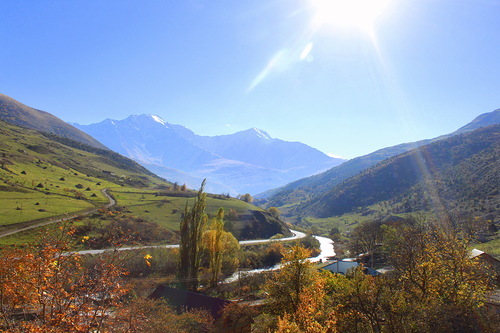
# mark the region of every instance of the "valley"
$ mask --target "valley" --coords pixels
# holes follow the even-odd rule
[[[489,319],[478,313],[486,293],[495,288],[495,270],[464,259],[473,248],[486,250],[495,263],[499,254],[498,214],[499,198],[498,158],[500,154],[498,110],[481,116],[456,132],[431,140],[391,147],[345,162],[329,159],[301,144],[272,139],[266,132],[254,129],[225,137],[201,137],[178,125],[171,125],[155,116],[145,115],[128,117],[127,131],[117,130],[121,139],[80,141],[70,125],[61,135],[49,127],[60,123],[40,112],[35,115],[44,118],[42,132],[30,123],[20,128],[13,119],[29,117],[36,110],[11,102],[9,107],[18,111],[0,120],[0,261],[0,278],[29,266],[32,272],[44,272],[44,278],[33,285],[47,288],[63,275],[76,286],[78,277],[113,286],[113,294],[119,302],[88,302],[86,295],[97,293],[84,284],[56,299],[62,303],[75,298],[90,311],[111,311],[104,325],[130,306],[138,306],[160,283],[202,293],[206,296],[233,299],[239,311],[248,311],[246,320],[274,315],[280,311],[283,288],[293,288],[290,277],[301,271],[305,279],[298,285],[314,289],[319,303],[333,296],[360,313],[366,311],[349,296],[359,288],[367,288],[359,297],[377,308],[377,321],[399,328],[398,323],[387,323],[384,318],[395,313],[387,309],[401,297],[413,307],[423,307],[417,312],[403,311],[400,318],[420,318],[449,305],[438,296],[447,290],[453,290],[453,305],[476,316],[462,325],[480,322],[486,325]],[[250,193],[231,195],[233,189],[219,194],[204,190],[205,180],[200,189],[156,175],[153,171],[171,167],[174,173],[188,175],[193,182],[203,176],[200,170],[210,170],[217,182],[244,181],[255,184],[241,189],[267,189],[254,198]],[[405,276],[412,267],[435,265],[429,277],[419,270],[415,274],[430,281],[439,293],[417,302],[413,296],[422,290]],[[324,168],[328,170],[274,189],[277,172],[296,179]],[[338,315],[338,325],[352,328],[350,311],[329,309]],[[446,312],[440,325],[447,328],[447,320],[456,320],[455,312]],[[13,300],[12,308],[3,308],[8,318],[19,309]],[[464,275],[460,278],[452,274],[454,265],[461,265]],[[338,275],[339,264],[358,268]],[[120,142],[123,155],[108,149]],[[173,130],[175,139],[163,136],[165,130]],[[157,161],[169,159],[177,164],[162,165]],[[416,261],[409,263],[400,253],[406,253]],[[317,166],[315,171],[304,164],[303,159]],[[380,291],[379,298],[372,300],[367,295]],[[269,328],[272,324],[260,322],[254,325]],[[101,135],[115,131],[105,126]],[[394,264],[390,274],[378,277]],[[175,148],[180,136],[187,140]],[[123,143],[134,136],[133,146]],[[364,330],[371,324],[361,320]],[[406,246],[409,239],[420,241]],[[134,293],[135,300],[124,301]],[[107,274],[106,278],[94,279],[101,274]],[[324,287],[330,283],[340,288]],[[200,320],[197,314],[189,320]],[[258,309],[244,306],[247,302]],[[44,260],[33,261],[36,255]],[[324,319],[312,316],[319,323]],[[13,278],[9,283],[21,283]]]

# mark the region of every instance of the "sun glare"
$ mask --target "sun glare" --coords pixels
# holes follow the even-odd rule
[[[327,25],[346,27],[354,27],[362,29],[370,29],[376,18],[382,14],[392,0],[311,0],[316,13],[314,20],[318,26]]]

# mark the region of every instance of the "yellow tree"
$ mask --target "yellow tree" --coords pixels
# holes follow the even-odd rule
[[[469,257],[468,240],[462,235],[445,223],[423,223],[423,221],[411,221],[386,228],[387,248],[391,262],[395,268],[394,276],[399,281],[401,290],[406,294],[407,302],[411,303],[415,312],[414,319],[422,329],[446,331],[464,331],[473,330],[479,325],[484,323],[482,316],[477,309],[481,308],[486,293],[491,286],[491,276],[479,262]]]
[[[334,332],[335,317],[333,313],[325,308],[325,299],[326,295],[324,286],[325,280],[321,273],[314,267],[314,264],[307,260],[311,252],[298,244],[287,251],[282,260],[282,266],[279,271],[266,281],[264,288],[268,295],[268,303],[267,310],[269,313],[278,317],[278,332]]]
[[[217,285],[221,274],[223,264],[223,260],[229,257],[235,258],[236,251],[240,248],[238,242],[231,233],[224,231],[224,209],[220,208],[218,211],[217,216],[212,219],[210,229],[204,232],[202,240],[203,246],[208,252],[210,273],[209,284],[213,286]]]
[[[312,284],[302,289],[299,296],[299,303],[295,313],[286,313],[282,316],[278,318],[277,328],[277,332],[282,333],[333,333],[337,332],[336,323],[336,313],[327,307],[325,303],[326,292],[325,291],[325,280],[322,276],[318,276],[318,279]]]

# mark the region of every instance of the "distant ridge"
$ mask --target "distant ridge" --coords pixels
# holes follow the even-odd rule
[[[53,115],[47,112],[35,109],[27,106],[4,94],[0,94],[0,119],[12,124],[19,126],[33,129],[54,134],[81,142],[94,147],[99,148],[107,149],[105,146],[87,134]]]
[[[369,154],[350,160],[323,173],[306,178],[300,179],[284,186],[255,196],[268,199],[267,205],[278,207],[291,204],[310,199],[314,195],[319,193],[328,191],[345,180],[372,166],[386,159],[406,152],[421,146],[457,135],[473,131],[479,128],[500,123],[500,108],[491,112],[483,114],[477,117],[468,124],[451,133],[434,138],[410,143],[405,143],[394,146],[381,149]]]
[[[422,146],[397,156],[385,160],[332,188],[325,192],[317,193],[308,201],[294,207],[294,214],[321,217],[337,216],[355,211],[382,202],[389,202],[385,209],[393,214],[421,211],[430,211],[447,214],[453,212],[478,216],[489,215],[493,221],[498,212],[500,180],[498,176],[498,160],[500,153],[500,123],[457,135]]]

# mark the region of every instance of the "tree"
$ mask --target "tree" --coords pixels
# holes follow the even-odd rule
[[[84,267],[82,256],[68,251],[69,240],[74,236],[74,231],[63,226],[59,235],[51,237],[47,236],[37,245],[3,249],[0,254],[0,326],[10,332],[76,332],[103,331],[105,321],[111,308],[119,306],[119,299],[127,290],[121,277],[126,274],[123,263],[116,251],[96,259],[91,267]]]
[[[299,245],[295,245],[285,254],[282,260],[282,267],[273,277],[266,282],[264,289],[268,295],[270,305],[269,309],[272,314],[279,315],[283,315],[287,313],[291,314],[296,312],[300,303],[300,296],[303,290],[314,284],[319,278],[319,274],[314,267],[312,263],[306,260],[310,256],[310,251]]]
[[[380,221],[369,221],[371,222],[366,222],[359,225],[354,229],[351,235],[351,239],[349,244],[349,248],[354,254],[361,253],[369,253],[371,260],[371,267],[375,266],[374,265],[374,255],[376,251],[378,245],[382,242],[382,238],[383,234],[381,227],[384,224]]]
[[[224,231],[224,224],[223,220],[224,216],[224,209],[220,208],[218,211],[217,216],[212,219],[210,229],[203,233],[203,246],[208,252],[209,269],[210,273],[209,283],[212,287],[218,284],[222,270],[224,259],[228,259],[227,257],[235,258],[236,251],[239,250],[239,244],[238,242],[231,233]]]
[[[345,276],[340,274],[332,274],[328,280],[328,287],[330,296],[330,300],[337,313],[337,328],[342,332],[382,332],[384,324],[394,317],[392,305],[398,310],[404,307],[405,302],[399,302],[395,301],[397,295],[396,291],[390,289],[386,281],[385,277],[375,277],[364,274],[362,265],[357,268]],[[393,326],[393,330],[388,330],[388,332],[405,332],[399,328],[395,329]]]
[[[188,210],[188,206],[186,202],[185,210],[180,223],[180,252],[178,277],[180,282],[186,289],[195,291],[197,289],[201,256],[201,243],[203,230],[207,222],[208,218],[205,212],[206,202],[206,194],[204,188],[206,180],[203,180],[197,196],[191,210]]]
[[[258,311],[254,308],[250,306],[236,303],[237,302],[232,302],[224,307],[221,313],[221,321],[227,329],[225,332],[241,332],[240,327],[245,326],[253,322],[252,318],[256,315]]]
[[[253,201],[253,200],[252,196],[248,193],[245,194],[240,197],[242,201],[249,203],[252,203]]]
[[[386,245],[391,262],[395,269],[394,275],[400,284],[400,288],[406,295],[406,301],[411,304],[415,312],[414,321],[419,323],[423,330],[429,330],[453,332],[475,331],[478,327],[486,324],[478,310],[482,306],[485,294],[491,286],[491,276],[479,262],[469,257],[468,239],[445,223],[427,223],[423,220],[411,220],[389,227],[385,227],[386,239]]]
[[[325,279],[321,276],[314,283],[304,288],[299,295],[299,303],[295,313],[286,313],[282,316],[278,318],[277,328],[276,332],[281,333],[333,333],[337,332],[336,325],[337,321],[335,312],[326,307],[325,300],[326,295],[325,290]]]
[[[278,208],[274,207],[271,207],[267,209],[267,212],[272,216],[275,218],[279,219],[280,217],[280,210],[279,212]]]
[[[325,283],[326,280],[320,272],[316,270],[313,263],[307,260],[310,255],[310,251],[298,244],[286,252],[282,260],[282,267],[276,274],[266,281],[264,288],[268,295],[269,301],[267,307],[267,311],[271,314],[277,317],[277,332],[308,332],[312,333],[321,332],[335,332],[335,315],[325,307],[326,294]]]

